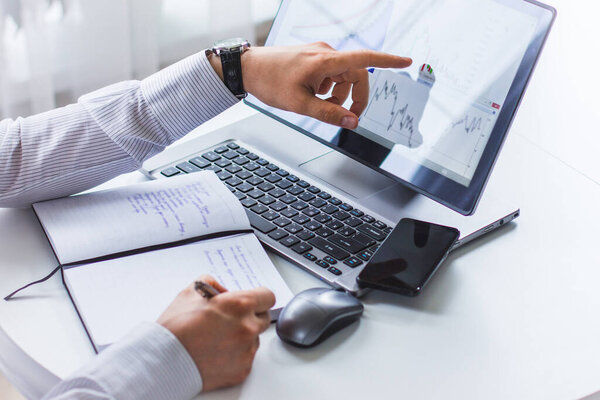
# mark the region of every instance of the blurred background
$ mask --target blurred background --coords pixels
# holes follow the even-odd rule
[[[141,79],[172,63],[212,45],[216,40],[237,36],[245,37],[253,44],[263,44],[279,4],[279,0],[0,0],[0,118],[31,115],[74,102],[80,95],[122,80]]]

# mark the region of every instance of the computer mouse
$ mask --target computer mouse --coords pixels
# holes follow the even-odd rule
[[[334,333],[358,320],[363,312],[364,306],[358,299],[349,293],[327,288],[314,288],[303,291],[295,296],[280,313],[276,326],[276,332],[283,341],[299,347],[311,347],[321,342]]]

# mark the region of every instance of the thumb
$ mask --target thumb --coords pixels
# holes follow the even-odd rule
[[[333,125],[340,126],[347,129],[353,129],[357,127],[358,123],[358,119],[356,115],[343,107],[328,101],[309,95],[305,98],[305,106],[303,109],[303,114]]]

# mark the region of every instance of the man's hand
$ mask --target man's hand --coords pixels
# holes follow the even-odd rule
[[[203,380],[203,391],[239,384],[247,377],[250,372],[254,357],[259,345],[259,335],[269,327],[270,319],[268,311],[275,303],[274,294],[264,287],[246,291],[229,292],[210,276],[204,276],[200,279],[216,288],[222,293],[208,300],[194,290],[193,284],[189,286],[178,295],[174,301],[158,319],[158,323],[170,330],[184,346],[195,362]]]
[[[272,47],[252,47],[242,55],[242,72],[245,90],[251,93],[266,104],[285,110],[309,116],[328,123],[353,130],[358,124],[358,118],[367,106],[369,93],[368,73],[366,69],[370,67],[385,68],[405,68],[412,64],[411,59],[369,50],[345,51],[337,51],[325,43],[320,42],[307,45]],[[217,72],[222,76],[219,57],[211,56],[211,63]],[[349,110],[344,109],[342,105],[351,93],[353,102]],[[316,94],[326,95],[333,86],[332,96],[325,100],[319,99]]]

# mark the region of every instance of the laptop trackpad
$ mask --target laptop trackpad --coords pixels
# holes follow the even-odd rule
[[[300,169],[322,180],[344,192],[358,199],[366,197],[396,184],[395,181],[348,157],[336,151],[331,151],[323,155],[299,165]]]

